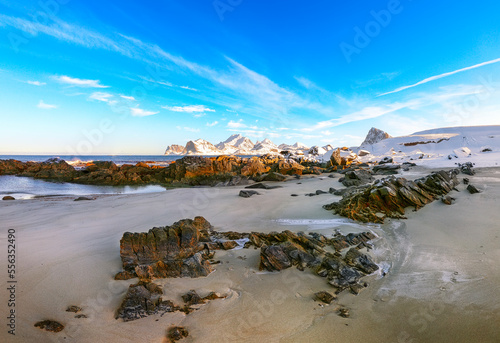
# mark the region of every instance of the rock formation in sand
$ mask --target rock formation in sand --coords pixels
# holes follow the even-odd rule
[[[459,184],[457,178],[458,170],[452,170],[450,171],[440,171],[414,181],[411,181],[401,177],[397,178],[392,176],[377,181],[372,185],[365,187],[346,193],[341,201],[324,206],[325,209],[334,211],[334,213],[362,222],[367,222],[382,223],[386,217],[393,218],[404,218],[405,208],[412,206],[416,209],[420,208],[433,201],[438,197],[448,194],[453,188]]]

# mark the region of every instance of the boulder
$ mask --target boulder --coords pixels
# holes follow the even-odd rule
[[[352,171],[345,172],[345,176],[342,182],[343,185],[347,187],[356,186],[358,186],[369,183],[373,181],[373,178],[370,172],[366,170],[356,170]]]
[[[390,164],[385,164],[383,165],[374,166],[373,169],[373,173],[377,175],[389,175],[398,174],[398,170],[402,167],[400,165]]]
[[[272,186],[261,183],[257,183],[244,187],[247,189],[271,189],[280,188],[283,186]]]
[[[379,164],[384,164],[393,163],[393,158],[388,156],[384,157],[380,162],[379,160]]]
[[[284,181],[286,178],[286,176],[282,174],[275,172],[270,172],[270,173],[263,175],[262,178],[259,179],[259,181],[276,181],[274,182]]]
[[[447,205],[452,205],[452,204],[455,200],[455,198],[450,197],[452,196],[446,195],[441,198],[442,203],[446,204]]]
[[[271,245],[273,246],[263,246],[261,249],[261,254],[260,256],[261,260],[259,270],[264,270],[265,269],[269,271],[278,271],[289,268],[293,265],[290,259],[286,254],[283,246]]]
[[[120,242],[120,253],[124,271],[141,279],[148,280],[155,278],[178,277],[196,277],[205,276],[211,273],[213,269],[199,251],[203,250],[203,241],[209,241],[209,231],[212,227],[208,221],[202,217],[197,217],[193,220],[185,219],[168,226],[154,228],[145,233],[135,233],[125,232]]]
[[[365,156],[372,154],[369,151],[361,149],[360,151],[359,149],[358,156],[362,157]]]

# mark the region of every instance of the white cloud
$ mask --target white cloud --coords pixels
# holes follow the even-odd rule
[[[136,101],[136,99],[132,96],[130,96],[120,95],[121,98],[132,101]]]
[[[229,121],[227,125],[227,128],[234,129],[247,128],[247,125],[243,124],[243,120],[241,118],[240,120],[236,122],[232,120]]]
[[[133,107],[135,108],[130,108],[132,117],[133,116],[142,117],[147,116],[154,115],[160,112],[149,111],[142,109],[138,107]]]
[[[55,76],[54,79],[62,83],[68,84],[74,86],[80,87],[97,88],[109,88],[109,86],[101,85],[99,80],[80,79],[67,76],[63,75],[64,76]]]
[[[217,121],[213,121],[215,122],[205,124],[209,127],[212,127],[217,125],[219,122]]]
[[[26,80],[26,83],[37,86],[42,86],[47,84],[44,82],[36,81],[32,81],[28,80],[27,82]]]
[[[112,94],[103,92],[93,92],[89,97],[89,99],[94,100],[105,102],[110,102],[110,98],[114,97],[113,96]]]
[[[215,110],[207,107],[203,105],[190,105],[186,106],[163,106],[162,108],[175,112],[195,113],[208,112],[215,112]]]
[[[44,100],[40,100],[40,101],[37,106],[38,108],[43,109],[54,109],[58,107],[55,105],[47,104],[42,101]]]
[[[189,87],[190,86],[179,86],[180,88],[193,91],[198,91],[197,89]]]
[[[498,58],[493,60],[481,63],[471,66],[459,69],[454,71],[441,74],[430,77],[411,85],[401,87],[389,92],[383,93],[378,96],[382,96],[395,93],[411,88],[430,82],[459,73],[470,70],[482,67],[488,65],[500,62],[500,58]]]

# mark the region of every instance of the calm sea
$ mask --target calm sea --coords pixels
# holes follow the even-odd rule
[[[152,185],[144,186],[99,186],[52,182],[33,178],[2,175],[0,177],[0,199],[7,195],[13,196],[17,199],[28,199],[43,196],[76,196],[106,194],[127,194],[140,193],[161,192],[166,191],[164,187]],[[30,161],[41,162],[45,161],[51,158],[58,158],[62,159],[76,167],[80,164],[93,161],[114,161],[117,165],[128,164],[135,164],[138,162],[154,162],[155,165],[167,165],[183,156],[168,156],[160,155],[156,156],[144,155],[114,155],[78,156],[56,155],[0,155],[0,159],[15,159],[24,162]]]

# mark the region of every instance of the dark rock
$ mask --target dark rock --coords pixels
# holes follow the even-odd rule
[[[321,190],[316,190],[315,194],[318,195],[324,194],[328,194],[329,193]]]
[[[342,182],[343,185],[347,187],[355,186],[359,186],[364,184],[369,183],[373,180],[373,178],[370,172],[366,170],[358,170],[354,171],[350,171],[346,173],[345,174],[344,180]]]
[[[299,195],[297,194],[291,194],[292,197],[297,197]]]
[[[153,228],[147,233],[135,233],[125,232],[120,242],[120,253],[124,270],[144,280],[149,280],[153,278],[180,277],[196,277],[205,276],[211,273],[213,269],[199,252],[204,248],[202,241],[209,239],[209,231],[212,227],[208,221],[202,217],[197,217],[193,220],[185,219],[175,223],[171,226]]]
[[[382,223],[386,217],[395,218],[404,218],[405,210],[406,207],[412,206],[418,209],[435,200],[436,196],[442,196],[448,194],[458,183],[455,169],[448,172],[442,171],[434,173],[414,181],[410,181],[404,178],[400,178],[390,177],[379,180],[370,186],[345,193],[341,201],[323,206],[326,210],[332,210],[337,214],[356,220],[364,222],[371,222]]]
[[[327,304],[331,304],[336,298],[336,296],[335,296],[330,293],[326,291],[322,291],[315,293],[314,296],[316,300],[321,301]]]
[[[335,175],[333,174],[331,174],[327,177],[331,178],[335,178]]]
[[[56,321],[50,320],[43,320],[45,321],[40,321],[34,324],[35,327],[39,327],[40,329],[44,329],[47,331],[54,332],[56,333],[61,331],[64,329],[64,325],[63,325]]]
[[[4,196],[2,199],[2,200],[7,201],[11,200],[15,200],[15,198],[11,196]]]
[[[364,286],[358,283],[354,284],[351,284],[349,288],[352,294],[357,295],[365,288]]]
[[[379,160],[379,164],[384,164],[393,163],[393,158],[388,156],[384,157],[380,162]]]
[[[400,165],[388,164],[385,164],[383,165],[374,166],[373,169],[373,173],[377,175],[391,175],[398,174],[398,170],[402,167]]]
[[[360,270],[366,274],[370,274],[378,270],[379,268],[371,259],[369,256],[362,253],[357,249],[351,248],[347,253],[345,257],[345,262],[349,265],[355,267]]]
[[[239,196],[241,197],[248,198],[254,195],[260,195],[260,193],[256,191],[246,190],[242,190],[239,192]]]
[[[452,196],[447,195],[445,197],[444,195],[441,199],[442,202],[447,205],[452,205],[453,201],[455,201],[455,198],[450,197]]]
[[[178,341],[188,336],[189,335],[188,330],[183,327],[180,327],[177,326],[169,328],[167,335],[167,337],[171,343],[172,342]]]
[[[339,316],[343,317],[344,318],[349,318],[350,316],[349,309],[344,307],[340,307],[342,308],[339,308],[338,312]]]
[[[482,152],[490,152],[493,150],[490,148],[485,148],[480,151]]]
[[[480,189],[479,191],[474,185],[470,184],[467,187],[467,189],[471,195],[472,194],[480,193]]]
[[[470,162],[465,162],[464,164],[460,164],[460,162],[458,165],[461,172],[468,175],[475,175],[475,171],[473,170],[474,164]]]
[[[116,280],[126,280],[134,278],[138,277],[137,276],[135,273],[135,272],[122,271],[118,273],[117,273],[114,278]]]
[[[468,185],[470,181],[468,178],[463,178],[463,183],[466,185]]]
[[[195,290],[190,290],[189,292],[183,295],[182,296],[183,301],[189,306],[192,305],[201,304],[205,302],[198,294]]]
[[[74,305],[72,305],[70,306],[66,309],[66,312],[70,312],[77,313],[81,311],[83,309],[79,307]]]
[[[282,174],[274,172],[271,172],[261,178],[260,181],[272,181],[276,182],[283,181],[286,179],[286,176]]]
[[[75,201],[87,201],[94,200],[94,199],[86,197],[79,197],[74,200]]]
[[[159,312],[159,304],[162,302],[161,296],[163,292],[160,286],[153,283],[141,281],[137,284],[130,285],[127,293],[119,309],[117,310],[115,318],[121,318],[125,321],[130,321],[142,318]]]
[[[286,254],[282,246],[271,245],[273,246],[263,246],[261,249],[261,254],[260,256],[261,260],[259,270],[264,270],[265,269],[269,271],[278,271],[292,267],[292,262]]]
[[[244,188],[249,189],[271,189],[280,188],[283,186],[271,186],[261,183],[256,183],[246,187]]]
[[[74,318],[80,319],[84,318],[88,318],[88,316],[84,314],[77,314],[79,315],[75,315]]]

